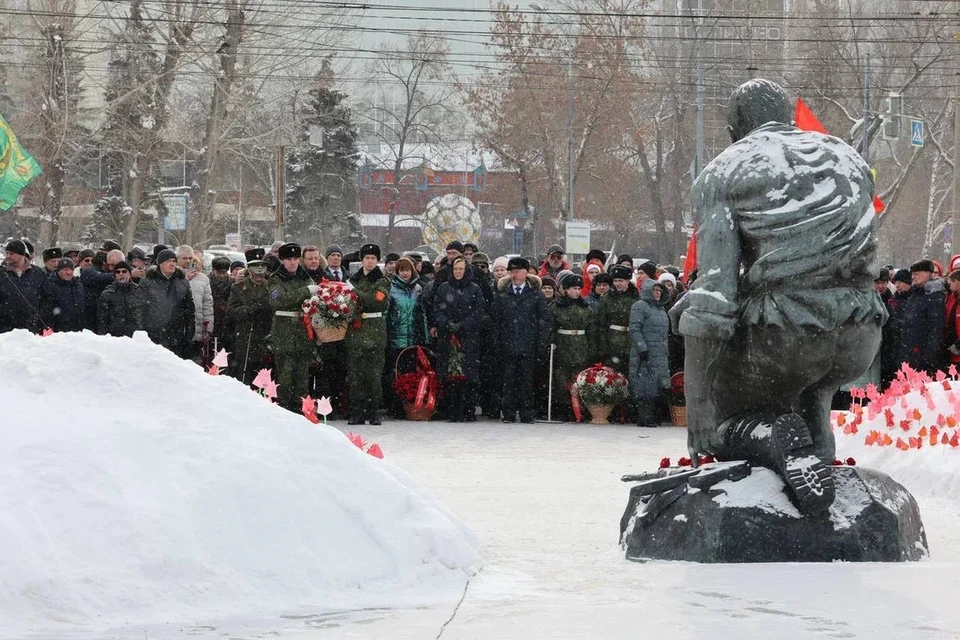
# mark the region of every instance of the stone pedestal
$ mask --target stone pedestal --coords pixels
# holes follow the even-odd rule
[[[926,537],[916,501],[904,487],[883,473],[858,467],[833,467],[837,497],[828,512],[816,517],[803,516],[789,500],[780,477],[768,469],[755,467],[737,475],[740,479],[726,479],[711,485],[693,480],[699,473],[673,482],[657,479],[656,492],[650,493],[651,481],[634,487],[621,523],[621,543],[629,560],[679,560],[708,563],[777,562],[828,562],[837,561],[882,562],[917,561],[929,555]]]

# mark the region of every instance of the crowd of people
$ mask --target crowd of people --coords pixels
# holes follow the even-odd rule
[[[334,411],[330,419],[347,418],[351,424],[378,424],[384,412],[392,418],[404,418],[403,404],[393,386],[398,357],[411,347],[424,346],[444,390],[437,418],[453,421],[476,421],[478,414],[507,422],[530,422],[548,415],[563,422],[575,419],[570,387],[577,373],[597,362],[603,363],[629,379],[630,398],[613,419],[653,427],[666,415],[664,396],[670,377],[684,367],[684,340],[671,328],[667,313],[697,277],[695,271],[683,279],[678,268],[592,250],[579,265],[568,263],[563,247],[553,244],[542,258],[490,257],[472,243],[451,242],[433,263],[418,252],[381,254],[380,247],[371,243],[348,255],[336,244],[324,248],[287,243],[247,250],[245,262],[215,256],[206,274],[202,251],[188,246],[156,246],[149,255],[138,248],[125,254],[117,243],[107,240],[100,248],[54,247],[41,251],[42,266],[34,264],[34,248],[27,239],[8,241],[0,275],[0,331],[89,331],[122,338],[143,330],[154,342],[205,367],[219,348],[230,353],[228,373],[249,385],[262,368],[270,368],[278,385],[278,401],[283,407],[299,413],[305,395],[330,397]],[[953,258],[946,274],[936,261],[920,260],[907,269],[881,268],[874,284],[890,315],[873,365],[855,385],[890,383],[903,363],[932,374],[960,362],[960,256]],[[300,307],[325,282],[349,282],[358,299],[359,314],[342,340],[319,342],[310,336]]]

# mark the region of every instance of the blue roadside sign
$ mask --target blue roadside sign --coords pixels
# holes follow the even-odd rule
[[[911,119],[911,145],[917,147],[923,147],[924,143],[924,124],[923,120],[917,119]]]

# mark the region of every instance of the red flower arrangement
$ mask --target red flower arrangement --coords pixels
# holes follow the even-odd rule
[[[358,297],[352,286],[347,282],[337,282],[324,279],[319,285],[318,293],[303,301],[301,306],[303,313],[303,320],[309,334],[313,333],[312,329],[338,328],[346,325],[358,315]],[[307,336],[312,340],[313,336]]]
[[[611,368],[598,363],[591,367],[580,372],[571,386],[571,393],[576,395],[580,401],[587,405],[606,405],[617,404],[625,400],[628,394],[628,379]]]
[[[425,377],[423,373],[412,372],[399,375],[393,382],[393,389],[402,402],[411,403],[415,403],[421,382],[421,380]],[[432,391],[435,397],[439,398],[442,392],[442,388],[435,375],[425,376],[428,380],[428,393]]]

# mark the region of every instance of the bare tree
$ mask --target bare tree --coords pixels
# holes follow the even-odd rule
[[[364,106],[365,117],[373,123],[377,139],[390,150],[388,162],[392,165],[393,174],[387,228],[383,241],[385,251],[390,250],[396,219],[400,212],[401,188],[410,161],[421,156],[420,144],[440,144],[444,139],[443,123],[455,99],[450,66],[448,60],[449,46],[445,40],[423,32],[417,32],[408,38],[405,48],[400,50],[383,47],[368,68],[371,78],[391,92],[395,91],[399,98],[395,103],[376,99]]]

